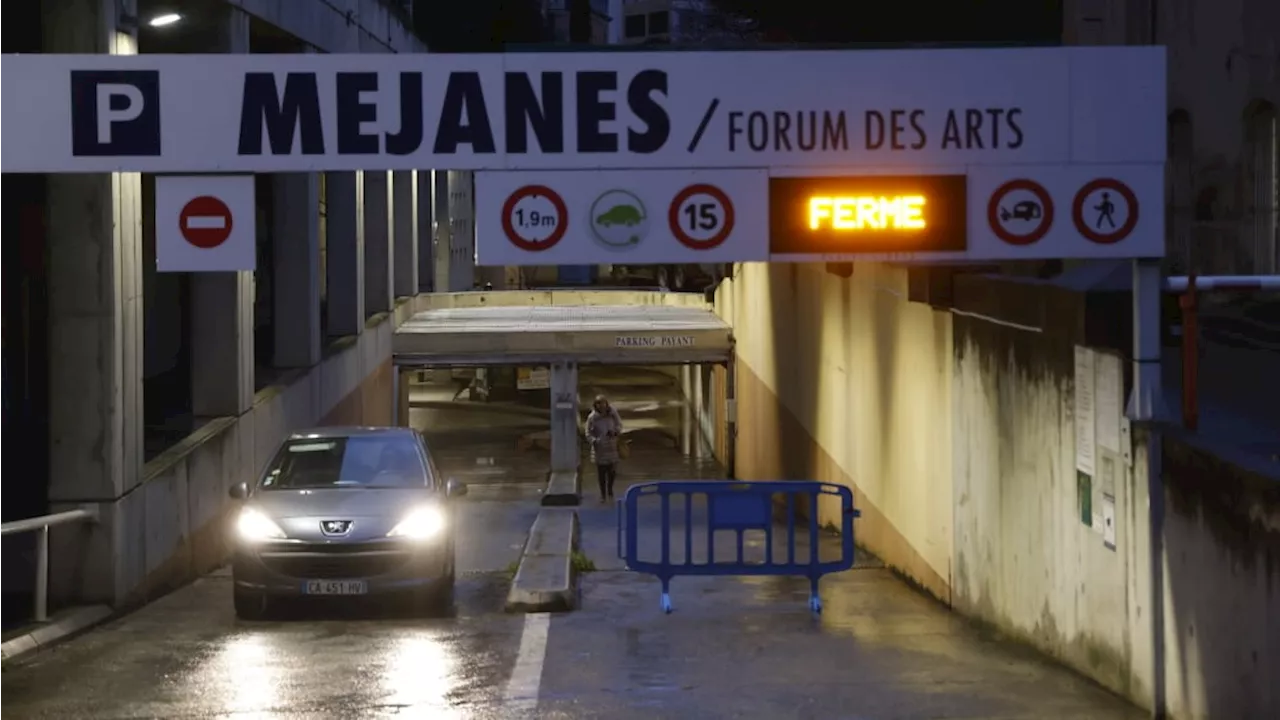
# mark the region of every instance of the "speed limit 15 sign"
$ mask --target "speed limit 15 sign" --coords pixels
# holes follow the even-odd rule
[[[477,262],[481,265],[629,264],[672,264],[764,261],[768,259],[768,175],[764,170],[681,171],[677,170],[636,170],[630,171],[484,172],[476,173]]]

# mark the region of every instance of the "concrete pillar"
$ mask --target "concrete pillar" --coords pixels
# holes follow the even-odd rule
[[[254,391],[254,277],[252,272],[231,273],[193,273],[191,277],[192,369],[192,411],[196,417],[237,416],[251,408]],[[210,52],[245,53],[249,52],[249,16],[236,8],[219,5],[220,19]]]
[[[274,196],[273,220],[274,254],[274,366],[280,368],[310,367],[318,363],[321,356],[319,212],[319,175],[315,173],[273,174]]]
[[[578,379],[578,365],[572,362],[552,363],[550,377],[551,413],[550,449],[551,453],[551,471],[576,471],[579,466],[580,457],[579,446]]]
[[[454,251],[451,237],[452,231],[449,200],[450,190],[450,182],[454,173],[438,170],[435,174],[433,205],[435,225],[434,242],[434,253],[435,265],[434,272],[436,292],[450,292],[454,290],[450,282]]]
[[[74,526],[52,530],[50,596],[55,599],[114,603],[124,587],[123,561],[119,556],[124,531],[115,521],[116,501],[141,481],[143,460],[143,277],[140,173],[46,175],[46,217],[49,308],[49,509],[59,511],[85,504],[98,508],[103,522],[87,530]],[[117,2],[104,0],[81,0],[43,9],[44,50],[51,53],[136,54],[136,37],[116,28]],[[11,479],[24,483],[20,472]],[[124,4],[136,11],[132,1]]]
[[[365,310],[368,315],[390,311],[393,307],[393,260],[392,245],[393,226],[390,177],[391,173],[387,171],[365,171],[364,176],[364,214]]]
[[[410,426],[410,389],[411,371],[405,370],[399,367],[393,367],[393,411],[394,415],[392,425],[406,427]]]
[[[417,196],[417,231],[418,247],[417,252],[418,276],[418,293],[432,292],[435,288],[435,253],[434,242],[436,238],[434,216],[435,171],[423,170],[417,172],[416,192]]]
[[[394,297],[412,297],[418,293],[418,257],[419,247],[418,240],[419,226],[417,185],[419,181],[419,173],[415,171],[401,171],[392,174],[392,201],[394,256]]]
[[[333,337],[357,335],[363,330],[365,320],[364,261],[363,178],[361,172],[335,172],[326,174],[327,227],[326,232],[326,286],[328,334]]]
[[[475,234],[473,192],[473,174],[469,171],[449,171],[448,194],[448,210],[450,226],[450,248],[449,291],[462,291],[471,290],[475,283]]]

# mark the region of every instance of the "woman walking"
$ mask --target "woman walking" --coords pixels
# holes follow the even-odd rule
[[[619,455],[619,443],[622,432],[622,422],[620,416],[603,395],[595,397],[592,411],[586,420],[586,439],[590,445],[592,461],[596,464],[601,504],[613,498]]]

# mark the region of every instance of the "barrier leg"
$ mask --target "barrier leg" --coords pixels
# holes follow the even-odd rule
[[[662,585],[662,589],[660,601],[660,607],[663,613],[669,614],[673,611],[669,590],[670,578],[661,578]]]
[[[810,578],[811,586],[811,590],[809,603],[811,611],[816,614],[821,614],[822,610],[822,605],[819,593],[819,583],[820,577],[815,576]]]

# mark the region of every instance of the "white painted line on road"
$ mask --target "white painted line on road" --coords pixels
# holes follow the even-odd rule
[[[516,661],[504,695],[505,707],[514,708],[529,713],[536,711],[546,650],[550,619],[550,613],[533,613],[525,615],[524,625]]]

